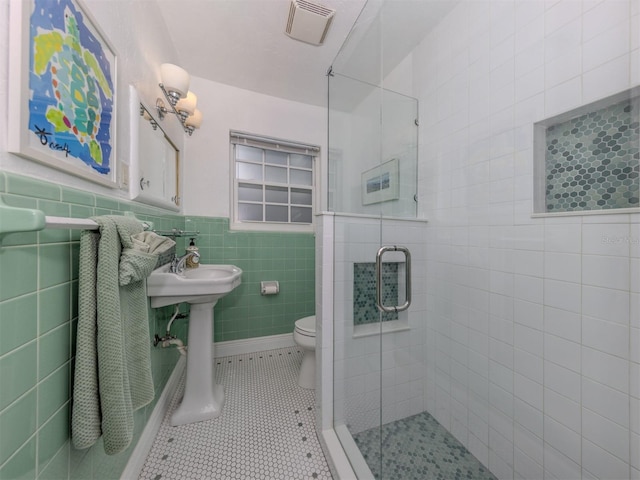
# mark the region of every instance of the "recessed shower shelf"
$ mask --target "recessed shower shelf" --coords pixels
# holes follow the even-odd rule
[[[80,218],[49,216],[45,216],[42,210],[18,207],[13,207],[5,204],[0,197],[0,246],[4,236],[13,233],[29,232],[42,230],[46,228],[61,229],[71,229],[94,230],[100,229],[98,223],[88,218]],[[141,222],[144,228],[148,229],[153,227],[152,223],[148,222]],[[126,212],[125,215],[135,217],[132,212]]]

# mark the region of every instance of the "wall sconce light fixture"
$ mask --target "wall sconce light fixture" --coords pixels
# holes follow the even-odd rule
[[[175,114],[181,123],[185,132],[191,136],[194,130],[200,127],[202,120],[202,113],[196,108],[197,100],[197,96],[189,91],[190,75],[183,69],[173,64],[166,63],[161,65],[161,77],[162,81],[159,85],[171,109],[166,107],[165,102],[160,98],[157,99],[156,104],[159,119],[163,120],[166,114]]]

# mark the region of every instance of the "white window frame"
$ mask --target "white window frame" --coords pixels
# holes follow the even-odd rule
[[[318,183],[317,179],[320,154],[320,147],[291,141],[236,131],[230,131],[229,141],[230,151],[230,177],[231,181],[230,218],[230,228],[234,230],[280,232],[313,232],[315,227],[315,220],[318,196],[317,187]],[[268,222],[264,221],[239,221],[238,216],[239,205],[238,192],[238,183],[253,183],[237,179],[235,145],[243,145],[268,150],[312,156],[312,181],[311,190],[312,194],[311,215],[311,223]],[[263,178],[255,184],[272,185]],[[272,184],[277,187],[285,184]],[[288,208],[292,203],[287,203]]]

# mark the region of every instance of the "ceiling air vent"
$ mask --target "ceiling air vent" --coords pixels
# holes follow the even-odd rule
[[[315,45],[322,45],[334,15],[336,11],[326,7],[303,0],[292,0],[286,29],[286,34],[295,39]]]

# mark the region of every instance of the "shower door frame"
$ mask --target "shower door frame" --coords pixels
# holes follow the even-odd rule
[[[421,251],[424,234],[413,235],[426,226],[426,221],[417,219],[417,150],[418,140],[417,127],[418,103],[417,99],[386,90],[380,86],[367,85],[379,95],[377,110],[380,131],[384,126],[384,97],[397,95],[401,102],[409,101],[411,106],[410,124],[401,128],[412,128],[412,142],[408,147],[411,172],[407,175],[412,189],[405,204],[410,203],[412,210],[409,218],[394,217],[393,202],[380,202],[373,206],[377,211],[364,213],[329,212],[324,214],[319,222],[319,236],[322,240],[321,258],[318,263],[322,270],[318,296],[321,301],[318,307],[326,326],[330,315],[332,331],[331,338],[323,334],[322,339],[331,342],[331,361],[322,358],[320,369],[324,368],[321,405],[330,407],[331,412],[324,411],[320,420],[323,431],[331,431],[338,443],[339,457],[354,470],[358,478],[372,478],[372,472],[362,455],[346,425],[336,424],[340,406],[335,394],[341,389],[333,382],[343,374],[333,369],[343,356],[338,350],[346,341],[344,337],[353,334],[340,332],[340,322],[347,322],[348,312],[340,311],[347,303],[343,300],[344,293],[353,287],[353,280],[344,265],[335,264],[336,258],[344,258],[347,253],[338,250],[346,245],[341,242],[350,234],[358,234],[364,245],[350,245],[351,254],[359,257],[359,261],[376,263],[376,253],[388,243],[393,258],[384,259],[401,265],[398,276],[405,279],[399,282],[398,290],[408,287],[411,270],[406,265],[404,254],[396,252],[408,242]],[[377,357],[376,373],[379,384],[377,394],[377,418],[373,427],[380,429],[382,424],[393,419],[386,418],[383,396],[383,345],[398,334],[411,335],[409,323],[409,312],[404,312],[399,319],[389,322],[382,322],[382,311],[378,309],[376,322],[365,326],[369,330],[352,336],[370,346],[372,338],[376,343]],[[384,147],[380,144],[375,167],[380,167],[389,161]],[[380,449],[378,471],[382,471],[383,454]],[[329,163],[334,149],[330,137],[329,146]],[[349,260],[347,268],[352,269],[357,260]],[[321,349],[321,355],[328,355],[329,349]],[[392,238],[400,231],[405,232],[398,238]],[[327,372],[332,378],[330,383],[325,377]],[[381,143],[385,135],[381,134],[377,136]],[[406,298],[398,298],[398,303],[402,303]],[[351,285],[343,280],[350,277]],[[418,410],[423,411],[421,401]],[[372,233],[368,239],[365,232]],[[391,309],[398,312],[405,309]],[[329,165],[330,175],[333,168]],[[353,303],[353,298],[346,301]],[[422,260],[420,253],[417,258]]]

